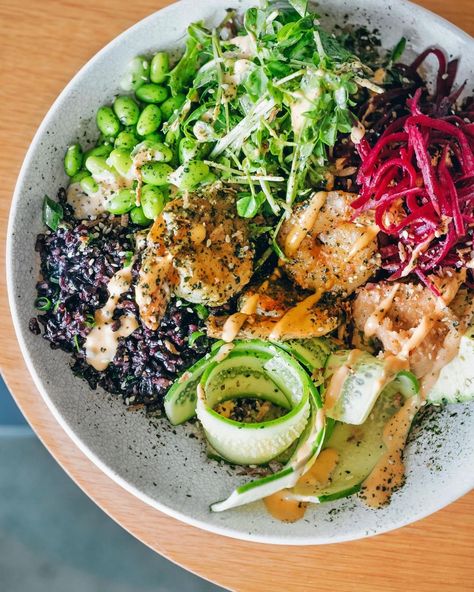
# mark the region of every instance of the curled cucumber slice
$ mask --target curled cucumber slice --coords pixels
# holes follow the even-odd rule
[[[309,377],[296,360],[274,345],[256,340],[247,342],[238,342],[224,360],[211,362],[202,376],[198,389],[196,412],[211,446],[225,459],[233,463],[244,465],[266,463],[285,451],[302,433],[307,423],[310,412],[310,402],[309,397],[314,388]],[[288,410],[286,414],[274,420],[255,423],[247,423],[235,421],[222,416],[213,410],[220,402],[245,397],[268,400]]]
[[[320,410],[321,404],[317,390],[312,390],[310,396],[311,415],[307,424],[290,459],[281,470],[271,475],[250,482],[235,489],[227,499],[216,503],[211,506],[211,511],[220,512],[260,500],[283,489],[292,488],[298,481],[311,467],[319,454],[327,433],[332,428],[333,420],[325,420]]]

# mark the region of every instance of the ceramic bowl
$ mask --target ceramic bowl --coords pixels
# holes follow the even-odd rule
[[[171,428],[165,420],[150,421],[144,414],[128,412],[121,400],[102,391],[93,391],[70,371],[68,355],[50,349],[44,340],[31,334],[27,324],[35,312],[33,305],[38,268],[34,250],[35,237],[42,230],[41,207],[44,194],[54,195],[66,182],[61,158],[68,144],[85,136],[94,137],[94,116],[98,106],[111,101],[119,89],[119,82],[130,58],[162,49],[171,50],[183,43],[187,24],[197,20],[217,24],[230,4],[242,11],[257,0],[183,0],[146,18],[114,40],[82,68],[57,99],[42,123],[30,147],[18,180],[10,217],[8,251],[8,280],[11,308],[18,337],[25,359],[39,391],[62,426],[84,453],[116,482],[150,505],[180,520],[207,530],[236,538],[268,543],[304,545],[350,540],[390,530],[412,522],[437,510],[464,494],[473,486],[474,446],[474,407],[465,405],[437,411],[416,428],[407,451],[407,483],[394,495],[390,505],[380,510],[370,510],[353,498],[311,507],[303,520],[290,525],[273,520],[259,503],[224,513],[210,513],[209,504],[224,497],[246,478],[227,468],[207,459],[201,442],[188,436],[198,428],[189,425]],[[325,0],[318,3],[318,11],[326,23],[342,22],[344,15],[349,15],[349,21],[379,29],[384,46],[391,49],[403,34],[408,39],[410,52],[418,52],[431,44],[439,44],[450,54],[461,57],[459,80],[471,79],[474,71],[474,44],[472,38],[436,15],[406,1],[384,2],[377,0]]]

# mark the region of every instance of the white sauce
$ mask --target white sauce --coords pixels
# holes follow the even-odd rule
[[[67,201],[73,208],[75,217],[81,220],[94,218],[105,212],[106,197],[102,189],[99,186],[99,191],[88,196],[82,189],[79,183],[72,183],[67,190]]]
[[[255,57],[257,52],[256,44],[254,38],[249,34],[245,36],[238,36],[231,39],[230,42],[234,45],[240,49],[239,56],[244,59]]]
[[[95,316],[95,325],[87,336],[85,344],[86,358],[87,363],[99,371],[104,371],[113,360],[117,351],[119,338],[129,336],[132,332],[138,328],[138,320],[131,314],[124,315],[119,319],[120,325],[117,331],[113,331],[113,315],[120,297],[125,292],[129,289],[132,280],[131,269],[131,265],[120,270],[113,276],[108,285],[109,297],[103,308],[96,311]]]
[[[304,113],[309,112],[315,108],[313,103],[318,96],[320,91],[316,88],[309,90],[305,95],[301,90],[294,93],[294,99],[290,106],[291,120],[294,133],[297,135],[302,131],[308,119]]]

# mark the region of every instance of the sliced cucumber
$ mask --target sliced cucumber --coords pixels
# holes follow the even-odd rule
[[[238,343],[223,361],[212,361],[202,375],[198,390],[196,410],[210,444],[222,457],[230,462],[244,465],[265,463],[282,453],[301,435],[307,423],[310,410],[309,394],[314,388],[309,377],[293,358],[275,346],[258,340]],[[253,423],[238,422],[221,416],[213,409],[216,405],[224,401],[241,397],[252,397],[269,400],[283,407],[290,408],[289,412],[280,418],[265,422]]]
[[[375,404],[372,411],[367,419],[362,425],[336,424],[332,434],[324,445],[324,449],[332,449],[338,452],[338,462],[327,484],[318,485],[313,483],[305,483],[302,479],[293,487],[289,495],[291,499],[307,502],[320,503],[346,497],[359,491],[362,484],[385,452],[386,448],[383,442],[383,432],[387,423],[400,407],[397,403],[398,396],[394,389],[390,388],[384,391]]]
[[[474,327],[471,327],[465,335],[461,338],[459,351],[455,358],[442,368],[437,381],[427,397],[428,401],[434,404],[464,402],[474,399]]]
[[[211,352],[197,362],[180,376],[173,384],[167,393],[164,400],[164,406],[166,414],[169,420],[174,426],[183,423],[193,417],[196,411],[197,387],[204,372],[211,363],[219,359],[223,354],[223,349],[237,351],[250,348],[254,352],[262,352],[267,350],[268,346],[262,347],[262,342],[253,341],[245,342],[240,342],[230,346],[221,341],[217,341],[214,345]],[[288,405],[286,398],[280,398],[280,402],[272,401],[284,407]]]
[[[295,339],[284,342],[278,342],[277,345],[292,355],[312,374],[313,382],[317,385],[321,384],[323,379],[322,372],[317,372],[324,368],[331,353],[337,349],[337,346],[333,339],[317,338],[298,340]]]
[[[174,426],[183,423],[195,415],[197,392],[197,386],[204,372],[210,363],[216,358],[217,351],[212,354],[209,354],[197,362],[182,375],[179,379],[175,381],[167,393],[164,400],[164,406],[166,414],[169,420]]]
[[[212,505],[211,510],[215,512],[223,511],[257,501],[284,489],[293,487],[301,476],[311,468],[319,453],[325,439],[326,430],[331,426],[332,420],[321,422],[321,417],[318,413],[321,404],[314,388],[310,394],[311,413],[310,418],[289,461],[281,470],[271,475],[250,482],[235,489],[233,493],[225,500]]]
[[[399,368],[392,368],[392,359],[376,358],[366,351],[352,350],[343,350],[332,353],[329,357],[325,372],[325,378],[327,382],[325,407],[327,416],[344,423],[359,425],[365,422],[379,396],[386,386],[394,380],[399,372]],[[334,388],[338,389],[330,398],[330,394]],[[406,382],[402,376],[401,382]]]

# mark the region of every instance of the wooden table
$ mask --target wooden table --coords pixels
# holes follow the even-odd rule
[[[1,363],[3,374],[24,414],[50,452],[82,489],[118,523],[154,550],[194,572],[232,590],[246,591],[371,591],[380,589],[398,591],[474,590],[472,561],[474,522],[474,492],[431,517],[397,531],[367,540],[330,546],[286,547],[260,545],[242,542],[204,532],[171,519],[141,502],[109,479],[80,452],[57,424],[36,390],[21,357],[10,321],[3,272],[1,277],[0,330]],[[2,138],[0,144],[0,219],[4,236],[13,187],[26,149],[43,116],[60,91],[82,65],[110,40],[138,20],[167,4],[167,0],[134,0],[133,4],[125,0],[23,0],[19,2],[0,0],[0,19],[2,34],[0,102]],[[474,33],[474,4],[472,0],[422,0],[422,4],[469,31]]]

